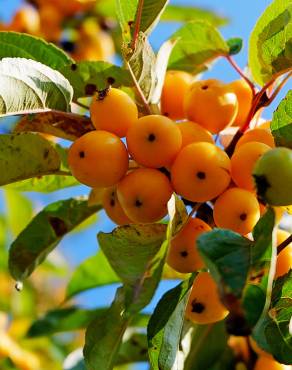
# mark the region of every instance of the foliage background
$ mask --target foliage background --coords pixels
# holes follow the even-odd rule
[[[244,46],[242,51],[234,58],[241,67],[245,66],[247,59],[247,50],[246,46],[249,35],[254,26],[257,19],[271,1],[265,0],[172,0],[170,4],[180,4],[204,7],[209,8],[229,18],[231,22],[220,29],[225,39],[233,37],[241,37],[244,41]],[[56,252],[54,252],[56,256],[69,262],[70,271],[88,257],[96,253],[97,249],[96,234],[101,230],[105,232],[111,231],[114,226],[105,216],[104,212],[100,212],[97,220],[87,228],[77,233],[71,234],[63,239]],[[80,186],[48,194],[26,193],[33,203],[34,212],[41,210],[44,206],[56,200],[68,198],[75,195],[82,195],[88,193],[89,189],[84,186]],[[110,304],[114,296],[116,286],[100,288],[79,295],[77,301],[82,307],[91,308]],[[236,72],[230,67],[226,61],[219,59],[210,71],[204,74],[204,78],[219,77],[225,81],[230,81],[238,78]],[[152,34],[150,40],[155,50],[181,25],[177,23],[159,24]],[[0,21],[8,21],[15,10],[19,7],[22,2],[21,0],[0,0]],[[176,281],[167,282],[162,283],[155,296],[150,306],[144,310],[149,313],[155,306],[158,300],[164,292],[177,284]],[[271,118],[271,114],[280,101],[286,94],[291,85],[288,84],[281,92],[272,105],[265,110],[264,117],[268,119]],[[4,133],[14,119],[1,119],[0,133]],[[6,206],[2,190],[0,193],[0,212],[6,212]],[[138,369],[143,369],[144,365],[139,365]],[[65,278],[69,280],[69,276]]]

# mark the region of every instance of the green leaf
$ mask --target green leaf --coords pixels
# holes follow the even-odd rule
[[[230,21],[225,17],[212,11],[207,9],[190,6],[178,5],[168,5],[162,15],[161,20],[162,21],[185,22],[196,20],[202,20],[207,21],[211,24],[215,26],[221,26],[226,24]]]
[[[10,190],[5,190],[4,195],[5,195],[6,209],[6,215],[7,225],[12,233],[13,237],[16,237],[27,225],[31,219],[33,214],[33,207],[31,201],[27,197],[20,193],[16,191]]]
[[[217,323],[208,325],[198,325],[194,326],[193,330],[192,341],[189,354],[186,360],[184,370],[196,370],[209,369],[216,364],[220,359],[223,353],[227,347],[227,341],[228,337],[225,328],[224,322],[221,321]]]
[[[218,31],[209,23],[201,21],[194,21],[186,24],[173,34],[172,38],[178,40],[174,48],[170,57],[168,68],[172,70],[182,70],[194,73],[198,73],[207,68],[208,63],[221,56],[225,56],[229,54],[229,48],[228,46]]]
[[[129,333],[125,332],[130,337],[122,343],[119,350],[117,358],[114,365],[122,365],[132,363],[140,362],[144,362],[148,361],[147,338],[145,334],[139,333],[134,333],[130,336],[132,329],[128,328]]]
[[[122,31],[122,35],[125,42],[130,42],[138,15],[138,9],[139,0],[116,0],[116,8],[117,14]],[[144,0],[142,4],[141,13],[141,18],[139,24],[139,31],[140,31],[146,34],[150,33],[154,26],[159,20],[160,17],[168,2],[168,0]]]
[[[46,65],[54,69],[59,70],[64,66],[72,63],[73,61],[65,52],[58,48],[53,44],[49,43],[44,40],[27,34],[14,32],[6,32],[2,31],[0,34],[0,59],[8,57],[16,57],[30,59],[37,61]]]
[[[23,134],[0,135],[0,185],[3,185],[30,178],[58,172],[61,164],[59,156],[57,152],[51,144],[41,136],[30,133],[21,133]]]
[[[70,307],[62,309],[58,309],[47,312],[45,316],[33,322],[31,326],[28,331],[27,336],[31,338],[33,337],[46,336],[62,332],[75,331],[86,328],[92,320],[98,317],[104,316],[106,309],[102,308],[90,310],[83,309],[76,307]]]
[[[123,288],[118,288],[115,298],[111,306],[102,318],[98,318],[91,322],[87,329],[86,334],[84,352],[86,366],[88,370],[112,370],[126,329],[129,322],[129,316],[125,314],[125,309],[124,304],[125,300],[125,296]]]
[[[89,258],[76,268],[68,284],[66,294],[66,299],[72,298],[74,296],[86,290],[109,284],[118,283],[120,280],[110,266],[102,251],[99,251],[97,254]]]
[[[52,109],[64,111],[69,111],[73,94],[73,90],[67,79],[59,72],[43,64],[32,60],[21,58],[5,58],[0,61],[0,115],[29,113],[35,111]]]
[[[283,146],[287,147],[292,148],[292,91],[290,90],[287,94],[285,98],[281,101],[277,109],[273,114],[271,125],[271,130],[275,140],[277,146]]]
[[[169,370],[173,369],[179,347],[180,338],[184,320],[184,314],[190,291],[195,275],[194,275],[189,279],[184,281],[176,287],[165,293],[157,305],[150,319],[147,332],[149,353],[151,368],[154,370],[164,369],[165,370]]]
[[[137,41],[135,51],[130,55],[126,55],[127,65],[131,72],[133,76],[136,80],[142,91],[148,103],[149,102],[153,94],[155,87],[157,83],[156,68],[156,57],[152,48],[146,36],[140,31]]]
[[[246,320],[247,320],[249,327],[254,327],[259,319],[263,310],[265,302],[266,297],[265,290],[258,284],[248,284],[245,288],[244,295],[242,301],[242,307],[244,311]]]
[[[292,361],[292,336],[289,330],[289,325],[291,320],[292,314],[292,269],[290,272],[275,281],[271,303],[269,311],[261,322],[261,324],[253,334],[254,338],[260,347],[274,356],[278,362],[289,365]]]
[[[249,49],[249,66],[254,79],[261,86],[271,79],[276,74],[290,68],[292,64],[292,55],[291,51],[292,35],[291,21],[292,13],[292,7],[291,0],[274,0],[265,10],[258,20],[250,36]]]
[[[127,86],[132,86],[133,84],[131,77],[128,71],[122,68],[107,62],[99,61],[82,61],[65,67],[61,71],[65,77],[69,80],[74,89],[74,99],[77,99],[81,97],[93,95],[95,91],[105,89],[110,85],[114,87]]]
[[[96,206],[88,207],[87,203],[87,199],[72,199],[58,201],[47,206],[38,214],[20,234],[16,240],[12,244],[9,253],[9,268],[12,275],[15,279],[21,281],[32,273],[34,270],[58,244],[63,237],[88,217],[100,210],[100,206]]]
[[[234,55],[238,54],[241,50],[243,46],[243,40],[240,38],[231,38],[227,40],[227,44],[229,47],[229,55]]]
[[[164,242],[166,235],[166,225],[160,224],[146,224],[144,225],[129,225],[118,227],[111,233],[104,233],[100,232],[98,235],[98,240],[100,247],[104,253],[113,269],[126,286],[126,304],[128,311],[133,313],[137,312],[149,303],[155,291],[161,276],[166,251],[166,247]]]
[[[240,235],[229,230],[219,229],[215,229],[209,232],[203,233],[197,240],[198,249],[212,275],[220,287],[224,295],[233,296],[238,299],[240,299],[247,279],[249,268],[252,242]]]

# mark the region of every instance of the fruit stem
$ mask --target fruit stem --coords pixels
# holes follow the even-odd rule
[[[264,107],[270,105],[276,97],[280,91],[292,75],[292,71],[286,75],[277,87],[272,94],[268,99],[262,106]]]
[[[152,112],[150,106],[147,101],[141,88],[136,78],[128,61],[126,61],[126,65],[130,73],[136,89],[139,96],[148,113],[148,114],[152,114]]]
[[[292,234],[287,238],[280,244],[279,245],[277,249],[277,254],[279,255],[280,252],[287,246],[292,242]]]
[[[237,64],[233,58],[229,55],[228,55],[225,57],[227,60],[231,65],[238,73],[247,83],[251,89],[253,93],[253,96],[255,96],[255,86],[251,80],[245,75],[241,69]]]
[[[142,14],[143,7],[144,3],[144,0],[139,0],[137,10],[135,22],[135,26],[132,40],[131,45],[131,49],[134,50],[135,50],[137,40],[140,29]]]

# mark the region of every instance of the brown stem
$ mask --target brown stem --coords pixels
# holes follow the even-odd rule
[[[292,234],[280,244],[279,245],[277,248],[277,254],[279,255],[280,252],[292,242]]]
[[[247,83],[250,87],[253,93],[253,97],[255,94],[255,87],[251,80],[245,75],[241,69],[230,55],[227,55],[226,58],[227,60],[231,65],[238,73]]]
[[[272,94],[268,99],[268,101],[262,106],[267,106],[271,104],[278,94],[283,87],[289,79],[291,76],[292,78],[292,72],[291,72],[289,73],[288,73],[277,87]]]
[[[143,6],[144,4],[144,0],[139,0],[137,10],[135,24],[135,26],[132,41],[131,46],[132,50],[135,50],[136,44],[137,39],[139,34],[141,22]]]

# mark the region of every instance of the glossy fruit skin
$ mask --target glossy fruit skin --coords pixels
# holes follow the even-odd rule
[[[202,272],[197,275],[194,281],[186,309],[186,318],[194,323],[199,324],[208,324],[216,322],[224,319],[227,315],[228,311],[223,305],[220,300],[216,283],[208,272]]]
[[[97,130],[106,130],[120,137],[125,137],[130,127],[135,124],[138,118],[138,110],[134,101],[123,91],[115,88],[111,88],[102,99],[98,94],[94,96],[90,108],[91,119]]]
[[[181,148],[182,140],[180,131],[178,127],[173,121],[166,117],[158,115],[150,115],[139,118],[137,121],[129,130],[126,137],[128,149],[130,154],[135,161],[141,165],[152,168],[159,168],[165,166],[169,166],[174,160]]]
[[[290,269],[292,269],[292,243],[291,243],[285,247],[278,255],[277,257],[276,268],[275,278],[277,278],[284,275],[289,272]],[[289,233],[284,231],[285,230],[277,230],[277,245],[280,245],[282,241],[283,241],[291,235]]]
[[[91,187],[108,187],[116,184],[125,176],[128,169],[128,162],[129,164],[127,149],[121,140],[115,135],[105,131],[91,131],[76,140],[69,149],[68,158],[68,163],[73,175],[80,182]]]
[[[127,216],[121,206],[117,196],[116,187],[114,186],[108,188],[104,190],[102,200],[102,205],[107,215],[112,221],[118,225],[126,225],[132,223],[130,219]]]
[[[175,270],[182,273],[188,273],[193,272],[204,267],[203,261],[197,249],[196,239],[203,233],[211,230],[211,227],[199,218],[190,218],[180,231],[174,237],[171,241],[169,251],[167,258],[167,264]]]
[[[284,147],[277,147],[267,152],[256,162],[253,173],[257,188],[257,193],[259,198],[267,202],[268,204],[276,206],[286,206],[292,204],[292,154],[292,150]]]
[[[238,80],[236,80],[230,83],[229,86],[231,90],[235,93],[238,101],[238,110],[237,114],[233,123],[234,126],[237,126],[242,127],[245,123],[248,117],[248,115],[252,105],[253,96],[253,92],[249,85],[242,79]]]
[[[161,110],[162,114],[172,119],[177,120],[185,118],[184,105],[184,98],[186,93],[191,85],[192,77],[191,75],[185,72],[181,71],[167,71],[165,78],[161,96]]]
[[[197,123],[189,121],[179,122],[178,127],[180,130],[182,137],[182,148],[190,144],[197,142],[208,142],[212,144],[214,144],[214,140],[212,134]]]
[[[239,147],[234,153],[231,158],[231,176],[233,180],[237,186],[250,191],[256,191],[255,186],[254,180],[252,174],[254,166],[257,160],[266,152],[272,148],[262,143],[258,142],[247,142]]]
[[[260,142],[265,144],[272,148],[276,147],[275,146],[274,138],[269,130],[260,128],[256,128],[246,132],[239,140],[236,146],[236,150],[241,146],[246,143],[251,142]]]
[[[182,149],[176,158],[171,168],[171,180],[175,191],[186,199],[196,202],[203,202],[211,200],[221,194],[228,186],[230,182],[230,159],[224,151],[212,144],[205,142],[201,142],[188,145]]]
[[[204,81],[197,81],[192,84],[186,95],[184,105],[186,116],[188,119],[199,124],[213,134],[217,134],[225,128],[233,123],[238,111],[238,104],[236,96],[231,90],[229,86],[224,84],[217,80],[206,80]]]
[[[230,188],[218,197],[214,205],[213,215],[215,223],[218,227],[232,230],[243,235],[245,235],[251,232],[260,217],[260,208],[256,196],[252,193],[244,189],[238,188]]]
[[[163,218],[167,213],[167,204],[173,192],[171,185],[167,177],[159,171],[155,169],[145,168],[139,168],[128,173],[118,185],[117,190],[118,199],[127,216],[135,223],[148,223],[155,222]]]
[[[277,361],[272,358],[271,358],[264,356],[260,356],[256,362],[254,369],[255,370],[291,370],[291,366],[278,363]]]

